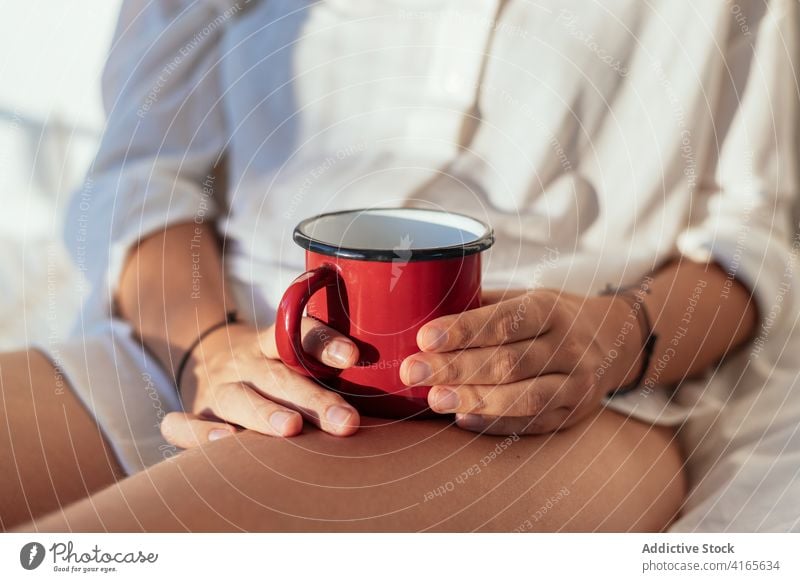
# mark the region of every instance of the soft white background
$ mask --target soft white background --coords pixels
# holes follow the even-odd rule
[[[119,0],[0,0],[0,159],[0,349],[10,349],[36,340],[45,341],[62,335],[70,328],[79,296],[76,277],[60,244],[60,213],[70,192],[79,185],[97,142],[103,121],[99,90],[99,75],[113,31]]]

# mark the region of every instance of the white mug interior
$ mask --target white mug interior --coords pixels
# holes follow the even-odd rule
[[[491,234],[491,229],[480,221],[464,215],[434,210],[411,208],[390,208],[358,210],[327,214],[304,221],[297,229],[300,234],[322,244],[340,248],[377,251],[395,251],[399,249],[412,251],[447,248],[473,244]]]

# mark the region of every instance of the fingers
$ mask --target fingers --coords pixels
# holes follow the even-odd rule
[[[170,412],[164,418],[160,426],[162,435],[170,444],[186,449],[194,447],[235,434],[236,429],[230,425],[223,422],[202,419],[194,414],[179,412]]]
[[[286,437],[298,434],[302,431],[303,419],[299,413],[264,397],[246,384],[235,382],[214,387],[206,401],[198,404],[204,407],[203,411],[224,419],[229,422],[261,433],[273,436]]]
[[[334,435],[347,436],[356,432],[361,424],[358,412],[343,399],[341,395],[320,385],[313,381],[290,370],[280,363],[267,360],[265,364],[252,372],[252,383],[255,389],[267,398],[299,412],[304,418],[324,431]]]
[[[553,347],[546,335],[533,340],[485,348],[474,348],[456,352],[436,353],[417,353],[405,359],[400,368],[400,379],[407,385],[428,385],[443,384],[450,385],[473,384],[506,384],[541,375],[560,371],[564,368],[559,365],[558,350]]]
[[[550,328],[552,316],[558,295],[551,291],[543,290],[524,294],[460,314],[441,317],[423,326],[419,331],[417,337],[417,344],[422,351],[433,352],[443,352],[472,347],[488,347],[532,338],[544,333]]]
[[[481,298],[481,304],[485,306],[498,303],[498,302],[525,294],[527,291],[523,289],[492,289],[483,291]]]
[[[443,413],[464,413],[497,416],[509,416],[526,417],[535,416],[562,406],[572,405],[568,396],[567,384],[570,376],[563,374],[549,374],[540,377],[509,384],[493,385],[433,386],[428,394],[428,403],[433,411]]]
[[[305,317],[302,323],[301,328],[303,348],[309,354],[323,363],[339,369],[344,369],[352,366],[357,362],[359,356],[358,349],[354,342],[346,336],[326,325],[312,318]],[[259,343],[265,356],[271,359],[279,359],[275,337],[274,325],[259,335]]]
[[[461,428],[474,432],[493,435],[530,434],[546,434],[566,428],[574,423],[574,411],[566,407],[559,407],[555,409],[533,417],[502,417],[472,414],[456,414],[456,424]]]

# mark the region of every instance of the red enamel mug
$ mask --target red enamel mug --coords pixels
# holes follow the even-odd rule
[[[277,311],[276,338],[280,358],[288,366],[338,392],[364,415],[391,418],[423,417],[431,414],[427,402],[428,386],[405,386],[399,376],[400,365],[405,358],[419,351],[415,338],[421,326],[435,318],[479,307],[481,291],[481,253],[493,244],[494,236],[491,228],[479,220],[455,213],[415,208],[376,208],[322,214],[303,221],[294,229],[294,241],[306,250],[306,272],[293,281],[284,294]],[[304,352],[300,332],[304,312],[353,339],[361,355],[355,366],[345,370],[328,367]]]

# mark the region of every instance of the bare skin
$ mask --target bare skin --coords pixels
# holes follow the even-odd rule
[[[583,296],[548,290],[493,292],[485,295],[483,307],[429,322],[418,333],[419,352],[405,360],[399,374],[405,383],[433,385],[428,402],[435,412],[455,413],[458,426],[476,432],[540,434],[569,427],[597,410],[604,395],[642,376],[644,383],[673,384],[702,371],[751,337],[757,321],[756,309],[748,290],[716,265],[678,259],[662,266],[627,298],[620,296]],[[161,431],[170,443],[185,448],[234,434],[237,426],[270,435],[287,437],[299,434],[305,421],[339,437],[355,434],[359,425],[359,413],[333,392],[286,368],[276,356],[274,325],[259,330],[247,321],[216,330],[194,349],[180,384],[185,412],[167,414]],[[121,312],[169,371],[176,369],[176,363],[202,331],[224,320],[230,301],[226,292],[222,256],[212,226],[188,224],[174,226],[141,242],[124,271],[117,300]],[[307,318],[304,325],[306,350],[326,364],[342,369],[358,361],[358,347],[347,337],[317,321]],[[647,311],[657,337],[648,369],[642,372],[645,331],[637,310]]]
[[[5,429],[0,431],[0,471],[3,476],[0,480],[0,530],[4,531],[33,518],[58,509],[114,483],[123,473],[94,420],[79,401],[63,378],[58,375],[48,359],[37,350],[0,354],[0,415]]]
[[[657,428],[606,411],[565,432],[516,440],[471,434],[442,421],[385,423],[367,418],[357,435],[343,440],[311,428],[293,439],[266,438],[251,431],[202,446],[123,481],[121,469],[93,419],[43,355],[32,351],[0,355],[4,415],[9,430],[0,433],[0,465],[8,478],[0,480],[0,513],[4,532],[14,527],[42,531],[154,531],[267,530],[271,531],[490,530],[546,531],[557,530],[661,530],[673,520],[686,493],[681,457],[669,429]],[[501,443],[506,445],[494,458],[486,458]],[[20,525],[38,516],[36,523]],[[552,509],[541,510],[551,500]]]
[[[547,435],[512,438],[475,435],[441,421],[422,421],[387,424],[369,419],[353,437],[340,438],[312,428],[291,439],[270,438],[248,431],[189,450],[63,511],[28,525],[25,529],[48,531],[590,531],[658,531],[669,525],[681,506],[685,491],[681,457],[668,429],[653,428],[608,411],[596,413],[569,430]]]
[[[463,325],[446,319],[431,323],[447,329],[449,343],[431,346],[421,334],[419,355],[438,374],[430,402],[435,411],[457,413],[459,428],[449,425],[449,414],[440,421],[396,423],[375,427],[333,393],[288,370],[275,358],[272,329],[261,330],[239,323],[209,336],[193,354],[183,387],[186,412],[167,415],[162,431],[169,441],[191,450],[26,527],[48,530],[206,530],[229,529],[266,530],[516,530],[661,530],[678,513],[685,491],[680,452],[669,429],[651,427],[599,408],[601,394],[633,377],[641,363],[641,329],[633,326],[603,381],[593,382],[585,372],[593,369],[628,319],[630,304],[622,299],[567,297],[554,308],[559,315],[553,327],[545,309],[529,309],[518,327],[496,325],[519,301],[516,295],[492,309],[467,313]],[[222,319],[227,308],[220,251],[210,226],[179,225],[145,239],[132,254],[120,287],[119,309],[169,371],[200,332]],[[693,307],[691,329],[660,372],[660,383],[669,383],[698,372],[750,337],[757,318],[748,290],[716,267],[683,261],[659,269],[643,301],[659,335],[654,360],[665,354],[698,281],[705,291]],[[108,458],[108,448],[86,412],[77,405],[66,412],[69,423],[80,422],[95,445],[58,458],[76,466],[64,474],[84,479],[88,485],[78,492],[53,487],[56,506],[113,482],[119,473],[95,465],[97,457]],[[325,327],[326,342],[317,341],[322,324],[309,320],[306,326],[306,349],[328,364],[346,368],[358,357],[352,350],[336,353],[335,345],[353,342]],[[544,345],[564,361],[521,356],[510,370],[483,370],[483,348],[536,354],[536,345]],[[528,433],[482,470],[448,492],[447,485],[486,457],[505,437],[486,434]],[[192,303],[192,236],[201,233],[202,301]],[[30,392],[31,379],[20,372],[21,362],[8,361],[12,371],[3,393]],[[543,379],[556,373],[568,381],[551,398],[534,397]],[[54,423],[55,454],[45,447],[46,459],[62,452],[70,432]],[[3,470],[15,471],[15,442],[6,444]],[[47,462],[29,469],[28,482],[41,482],[47,475]],[[17,396],[6,409],[6,419],[19,417],[25,398]],[[5,528],[20,520],[17,507],[2,507]],[[457,406],[441,406],[442,389],[458,390]],[[568,333],[572,349],[560,351],[547,334],[557,338]],[[26,510],[35,518],[54,506],[52,501]],[[572,382],[574,366],[589,358],[580,371],[586,383]],[[41,379],[54,372],[45,359],[37,373]],[[497,386],[485,385],[486,374],[500,373]],[[50,426],[50,417],[29,417],[27,421]],[[447,494],[425,499],[443,486]],[[540,304],[534,291],[529,305]],[[464,358],[443,356],[464,351]],[[610,316],[597,318],[598,308]],[[32,490],[19,488],[25,498]]]
[[[3,530],[74,531],[188,531],[245,530],[289,531],[474,530],[552,531],[627,530],[657,531],[668,526],[680,508],[686,490],[680,453],[669,429],[657,428],[605,411],[564,432],[515,440],[471,434],[442,421],[391,423],[365,418],[359,432],[345,440],[308,427],[294,439],[268,438],[251,431],[203,445],[126,479],[93,419],[43,355],[34,351],[0,355],[4,418],[9,430],[0,433],[0,466],[7,478],[0,480],[0,508]],[[501,444],[501,452],[487,458]]]

